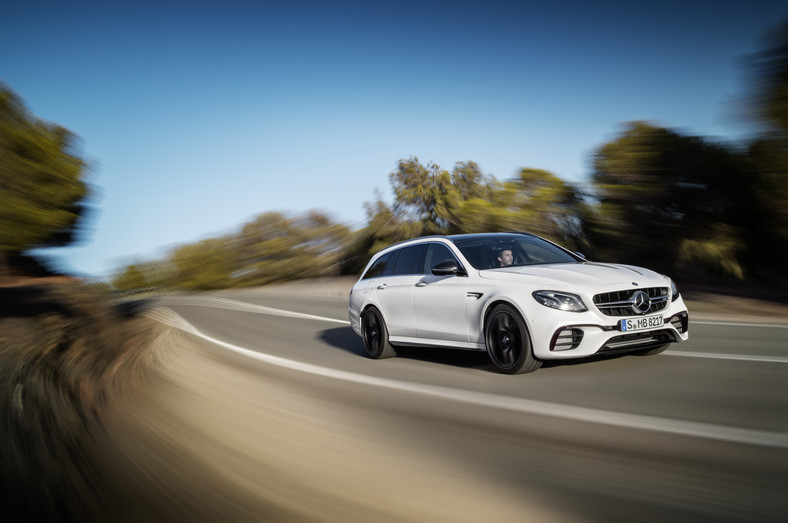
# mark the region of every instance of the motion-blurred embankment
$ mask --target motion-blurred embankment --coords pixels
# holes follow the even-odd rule
[[[109,484],[111,467],[105,467],[107,444],[102,422],[108,405],[108,394],[121,372],[128,372],[153,336],[154,326],[140,320],[126,317],[76,282],[53,284],[30,285],[31,280],[8,282],[0,288],[0,403],[2,445],[2,484],[0,505],[4,521],[52,521],[107,517],[115,503]]]
[[[258,366],[187,335],[132,314],[145,303],[131,303],[119,310],[77,285],[0,287],[0,408],[3,449],[0,520],[9,521],[283,521],[516,520],[525,508],[540,521],[557,519],[525,496],[502,490],[463,473],[449,460],[405,446],[385,434],[395,432],[400,421],[385,414],[373,414],[313,392],[295,376]]]
[[[175,427],[162,423],[160,402],[167,405],[167,397],[179,395],[164,371],[155,368],[163,327],[136,314],[145,302],[127,302],[115,307],[78,283],[29,285],[15,282],[0,286],[0,406],[2,446],[0,513],[1,521],[227,521],[280,519],[285,513],[247,496],[205,464],[201,456],[213,453],[210,445],[193,447],[183,433],[196,427]]]

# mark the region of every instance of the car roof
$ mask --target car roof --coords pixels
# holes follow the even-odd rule
[[[439,239],[446,240],[453,243],[476,239],[483,237],[500,237],[500,238],[518,235],[534,237],[539,237],[531,233],[515,231],[509,232],[498,232],[472,233],[448,235],[429,235],[412,238],[392,244],[380,250],[372,257],[376,257],[381,254],[402,246],[409,244],[416,244],[431,240]]]
[[[477,239],[481,237],[504,237],[518,235],[537,237],[534,234],[525,232],[512,231],[510,232],[501,232],[479,233],[459,234],[446,236],[444,237],[455,243],[459,241]]]

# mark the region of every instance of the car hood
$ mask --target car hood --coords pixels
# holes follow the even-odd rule
[[[536,265],[489,269],[478,271],[482,278],[507,281],[524,281],[547,288],[549,286],[554,290],[560,290],[567,287],[589,286],[593,287],[616,286],[622,286],[630,287],[634,284],[642,287],[667,285],[666,278],[653,271],[640,267],[617,264],[587,263],[571,263]]]

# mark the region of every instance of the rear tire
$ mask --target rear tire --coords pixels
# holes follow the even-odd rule
[[[378,309],[374,307],[370,307],[364,313],[362,317],[362,337],[367,354],[371,359],[383,359],[396,356],[396,352],[393,347],[389,342],[387,329],[384,321]]]
[[[532,348],[529,333],[524,320],[515,308],[507,304],[501,304],[494,308],[485,321],[485,344],[491,360],[499,372],[507,374],[516,374],[532,372],[538,369],[542,363],[533,356]]]

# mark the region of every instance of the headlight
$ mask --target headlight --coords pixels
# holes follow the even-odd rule
[[[679,294],[676,284],[670,277],[666,276],[664,276],[668,281],[670,285],[671,291],[671,301],[675,301],[678,298]]]
[[[532,296],[542,305],[559,310],[575,312],[583,312],[588,310],[579,296],[573,294],[554,291],[548,291],[544,290],[532,292]]]

